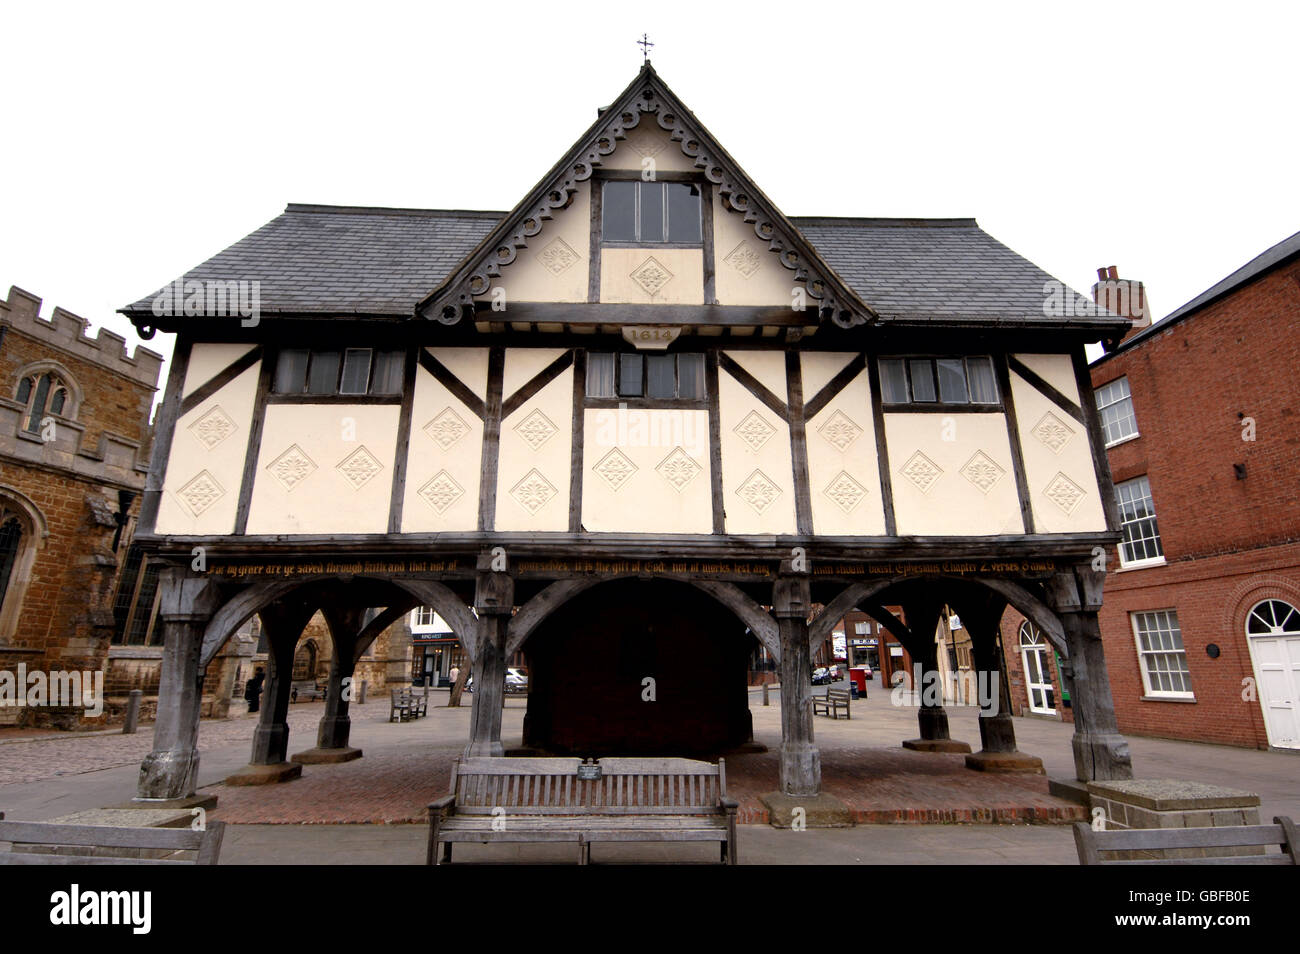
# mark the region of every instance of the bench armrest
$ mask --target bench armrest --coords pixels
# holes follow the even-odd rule
[[[738,801],[730,797],[724,797],[719,800],[720,807],[729,815],[734,815],[738,810]]]
[[[453,793],[444,796],[430,803],[428,807],[431,818],[454,814],[455,795]],[[452,808],[452,812],[447,810]]]

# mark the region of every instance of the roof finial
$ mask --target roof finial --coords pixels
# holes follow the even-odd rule
[[[643,55],[643,64],[648,64],[648,57],[649,51],[655,44],[648,40],[648,34],[643,33],[643,37],[636,44],[642,47]]]

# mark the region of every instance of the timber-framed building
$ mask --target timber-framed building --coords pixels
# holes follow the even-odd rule
[[[348,664],[380,630],[418,604],[433,607],[463,641],[476,677],[469,754],[500,755],[504,661],[524,650],[531,677],[524,745],[586,755],[719,753],[750,738],[744,668],[757,639],[779,663],[783,693],[780,789],[795,797],[820,791],[820,767],[809,704],[809,652],[851,608],[876,616],[923,667],[936,668],[934,630],[944,605],[961,613],[979,670],[1001,671],[997,624],[1008,603],[1036,622],[1062,655],[1075,706],[1075,760],[1079,779],[1129,777],[1128,747],[1116,729],[1097,621],[1105,567],[1095,556],[1118,539],[1116,511],[1084,356],[1085,343],[1121,337],[1128,323],[1091,306],[967,220],[788,219],[762,192],[648,65],[510,213],[289,206],[282,215],[156,294],[123,309],[147,337],[157,330],[177,336],[136,540],[173,565],[162,582],[166,654],[154,749],[141,768],[139,798],[178,799],[194,793],[202,671],[241,622],[259,613],[272,645],[267,697],[251,760],[271,773],[288,764],[287,672],[302,625],[319,608],[335,643],[326,711],[311,759],[348,752]],[[1004,695],[980,720],[982,751],[969,756],[972,768],[1012,767],[1019,757]],[[238,282],[261,282],[258,314],[219,317],[203,306]],[[942,705],[920,705],[917,749],[952,750]]]

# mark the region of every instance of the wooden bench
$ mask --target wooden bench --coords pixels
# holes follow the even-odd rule
[[[404,689],[392,689],[391,694],[391,705],[389,721],[408,722],[415,716],[411,713],[412,705],[410,690]]]
[[[428,689],[426,687],[423,693],[417,693],[413,688],[406,691],[410,693],[410,706],[414,718],[418,718],[427,716],[428,704]]]
[[[216,864],[224,832],[224,822],[211,822],[204,831],[170,828],[138,828],[3,821],[4,815],[0,812],[0,842],[12,842],[12,850],[0,853],[0,865],[31,865]]]
[[[1296,827],[1289,817],[1277,816],[1272,825],[1169,829],[1128,829],[1095,831],[1085,822],[1075,822],[1074,832],[1080,865],[1296,865],[1298,849]],[[1205,849],[1244,849],[1239,854],[1203,856]],[[1151,852],[1149,857],[1113,857],[1118,852],[1130,853]],[[1265,846],[1280,845],[1281,853],[1266,853]],[[1164,852],[1179,851],[1186,854],[1171,857]],[[1112,856],[1102,859],[1102,852]]]
[[[736,823],[738,803],[726,795],[725,761],[714,763],[676,758],[608,758],[584,765],[584,772],[600,771],[600,779],[579,779],[580,758],[477,758],[459,759],[452,769],[451,793],[429,805],[430,828],[426,863],[434,865],[450,863],[453,843],[571,843],[579,848],[579,864],[589,864],[591,845],[596,842],[719,842],[721,863],[737,864]]]
[[[309,700],[322,699],[326,698],[326,688],[311,680],[299,680],[291,683],[290,701],[295,702]]]
[[[814,697],[812,701],[814,715],[823,715],[837,719],[841,710],[847,720],[851,718],[849,710],[851,695],[847,689],[828,689],[824,696]]]

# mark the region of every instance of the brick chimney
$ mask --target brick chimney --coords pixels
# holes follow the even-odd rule
[[[1119,279],[1117,266],[1108,266],[1097,269],[1098,280],[1092,287],[1092,298],[1099,308],[1128,319],[1132,322],[1132,328],[1125,333],[1115,347],[1152,323],[1152,315],[1146,298],[1143,282],[1130,279]]]

